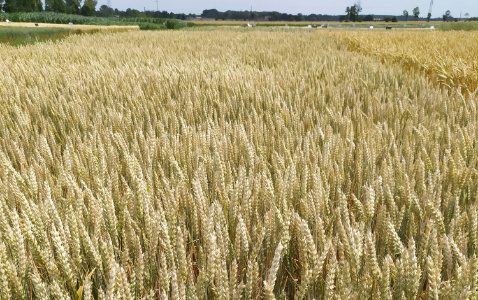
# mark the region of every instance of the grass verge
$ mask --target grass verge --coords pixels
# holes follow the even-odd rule
[[[39,28],[17,27],[0,27],[0,43],[7,43],[13,45],[19,45],[33,43],[38,41],[42,41],[55,39],[59,39],[63,38],[67,36],[71,33],[71,30],[66,28],[57,28],[51,27]]]
[[[478,21],[468,21],[466,22],[446,22],[440,25],[439,29],[441,30],[448,31],[452,30],[465,31],[471,31],[478,30]]]

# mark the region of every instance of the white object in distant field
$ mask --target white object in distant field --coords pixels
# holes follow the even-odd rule
[[[312,28],[312,26],[310,25],[308,25],[308,28]]]
[[[6,22],[9,24],[11,24],[11,21],[7,19]]]
[[[67,25],[72,26],[73,26],[73,23],[71,22]]]
[[[285,24],[285,27],[288,27],[288,24]]]
[[[370,30],[373,30],[375,28],[372,26],[370,26]]]
[[[256,27],[256,24],[252,24],[253,27]]]
[[[252,27],[252,25],[250,24],[248,24],[248,27]]]
[[[430,29],[433,30],[436,28],[433,26],[431,26]]]

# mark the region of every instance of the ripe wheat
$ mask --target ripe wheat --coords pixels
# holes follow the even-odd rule
[[[477,167],[478,117],[475,101],[464,102],[456,91],[444,92],[419,74],[408,74],[400,66],[386,65],[359,53],[351,52],[329,35],[303,32],[225,30],[210,31],[156,32],[133,32],[70,37],[60,43],[43,43],[15,48],[0,45],[2,80],[0,92],[0,299],[169,299],[235,299],[290,298],[411,299],[416,297],[452,299],[476,298],[478,293],[477,230]]]
[[[476,58],[478,54],[478,33],[473,31],[469,32],[451,31],[446,32],[440,31],[435,32],[423,31],[404,32],[360,32],[344,32],[334,35],[341,40],[346,40],[351,50],[365,53],[379,58],[385,62],[399,63],[407,70],[418,70],[423,72],[440,85],[450,89],[457,89],[462,95],[476,99],[478,91],[478,62]]]

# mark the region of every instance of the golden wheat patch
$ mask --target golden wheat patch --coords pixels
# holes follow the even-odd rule
[[[476,257],[478,234],[477,110],[474,101],[464,102],[457,92],[446,93],[418,74],[409,74],[399,66],[384,65],[370,57],[348,51],[333,38],[304,31],[288,32],[199,31],[135,32],[70,37],[58,43],[43,43],[17,48],[0,45],[2,80],[0,87],[0,298],[5,299],[398,299],[475,299],[478,291],[478,261]]]
[[[377,57],[384,62],[399,63],[408,70],[417,70],[422,71],[438,84],[449,89],[456,89],[467,97],[475,98],[478,91],[478,43],[478,33],[474,31],[465,32],[461,31],[439,31],[423,30],[425,31],[405,32],[348,32],[337,35],[338,38],[347,42],[351,50],[360,52]]]

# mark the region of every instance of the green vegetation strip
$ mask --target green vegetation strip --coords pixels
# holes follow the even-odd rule
[[[66,24],[71,23],[75,24],[96,25],[106,26],[111,25],[125,26],[130,25],[138,25],[141,30],[153,30],[176,29],[181,29],[181,28],[194,26],[194,23],[188,23],[172,19],[148,18],[114,18],[94,17],[90,17],[78,15],[49,12],[34,12],[30,13],[14,13],[8,14],[0,13],[0,21],[4,21],[8,19],[13,22],[51,23],[62,24]]]
[[[70,34],[71,30],[66,28],[48,27],[39,28],[21,27],[0,27],[0,43],[7,43],[13,45],[18,45],[32,43],[39,41],[42,41],[62,38]]]
[[[469,21],[465,22],[444,22],[444,23],[440,25],[439,29],[442,30],[447,31],[452,30],[467,31],[478,30],[478,22],[476,21]]]

